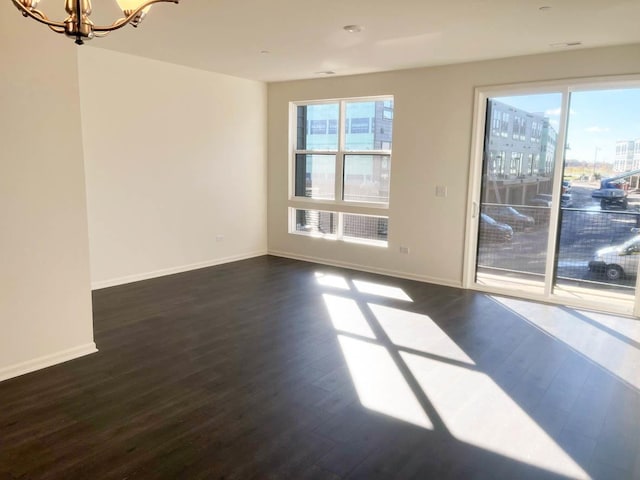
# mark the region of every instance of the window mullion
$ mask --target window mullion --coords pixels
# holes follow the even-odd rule
[[[336,165],[335,176],[336,174],[335,183],[335,199],[336,203],[343,203],[344,181],[344,156],[343,152],[338,152],[336,155]]]
[[[344,198],[343,194],[344,190],[344,157],[346,118],[346,101],[340,101],[339,112],[338,139],[338,151],[336,155],[335,182],[335,199],[337,203],[342,203]]]
[[[344,234],[344,213],[342,212],[338,212],[338,223],[337,227],[336,236],[337,240],[343,240]]]

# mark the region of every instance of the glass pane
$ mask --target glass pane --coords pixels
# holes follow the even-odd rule
[[[377,241],[381,241],[386,243],[388,234],[388,217],[371,216],[365,215],[343,214],[344,228],[343,238],[347,239],[356,239]]]
[[[330,104],[308,105],[297,107],[297,139],[296,146],[297,150],[315,150],[332,151],[338,149],[338,133],[339,103],[332,103]]]
[[[602,296],[615,302],[615,298],[631,300],[635,293],[635,283],[640,255],[639,243],[640,211],[639,179],[640,171],[640,89],[620,89],[572,92],[565,154],[563,185],[564,194],[570,207],[561,210],[555,294],[570,289],[575,296],[575,288],[585,297]]]
[[[326,155],[296,154],[296,160],[295,183],[295,195],[317,199],[324,199],[331,200],[335,199],[335,155]]]
[[[345,150],[351,151],[374,150],[391,150],[392,140],[393,108],[393,99],[388,100],[357,102],[346,102],[346,109],[345,134]]]
[[[550,212],[552,197],[554,164],[559,117],[562,97],[560,93],[490,98],[487,104],[481,202],[476,273],[476,280],[484,284],[515,285],[514,280],[522,287],[540,293],[544,283],[546,265]]]
[[[344,160],[344,201],[351,201],[381,203],[388,203],[389,199],[390,169],[390,156],[384,155],[345,155]]]
[[[337,214],[333,212],[320,211],[316,210],[311,210],[295,209],[296,221],[295,231],[297,232],[320,235],[335,235],[337,230]]]

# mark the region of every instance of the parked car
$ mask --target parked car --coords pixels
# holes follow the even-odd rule
[[[545,207],[550,208],[552,204],[552,195],[546,194],[538,194],[528,200],[527,204],[534,206]]]
[[[483,212],[498,222],[506,224],[510,226],[515,230],[524,230],[535,225],[535,221],[533,217],[521,213],[511,206],[503,205],[491,205],[483,207]]]
[[[513,237],[513,229],[507,224],[497,222],[495,219],[483,213],[480,214],[479,235],[481,240],[488,242],[504,242],[511,241]]]
[[[552,203],[552,194],[539,194],[529,199],[528,204],[534,206],[551,207]],[[572,197],[570,193],[563,193],[561,196],[561,208],[567,208],[571,207],[572,203]]]
[[[589,270],[593,272],[604,273],[608,279],[614,281],[622,279],[625,276],[636,276],[640,257],[640,234],[620,245],[616,245],[599,249],[589,263]]]
[[[570,181],[566,180],[565,179],[562,183],[562,193],[565,194],[570,194],[571,192],[572,185],[571,185]]]

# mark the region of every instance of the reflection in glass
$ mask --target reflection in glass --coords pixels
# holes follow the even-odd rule
[[[571,107],[568,117],[567,142],[570,147],[565,150],[563,177],[563,197],[567,195],[570,205],[560,211],[559,235],[554,294],[569,290],[574,294],[586,298],[603,297],[608,302],[618,299],[618,303],[631,300],[634,296],[640,252],[635,247],[640,240],[638,236],[640,224],[640,202],[637,194],[640,183],[640,143],[637,126],[640,121],[640,89],[592,90],[573,92],[570,98]]]
[[[339,103],[332,103],[330,104],[306,105],[297,107],[297,150],[305,150],[334,151],[338,149],[338,133]]]
[[[479,221],[477,264],[477,279],[524,279],[528,285],[542,288],[546,266],[549,225],[559,115],[562,97],[560,93],[489,98],[487,102],[482,188]]]
[[[383,150],[391,150],[392,140],[393,110],[393,100],[379,101],[346,102],[345,137],[345,150],[350,151]]]
[[[296,169],[295,196],[332,200],[335,198],[335,155],[326,155],[296,154]]]
[[[390,156],[382,155],[345,155],[344,160],[344,201],[351,201],[370,202],[379,203],[388,203],[389,199],[390,167]]]
[[[336,236],[338,221],[336,213],[332,212],[313,210],[299,209],[295,209],[295,220],[296,224],[295,229],[296,232],[309,234],[313,236]]]

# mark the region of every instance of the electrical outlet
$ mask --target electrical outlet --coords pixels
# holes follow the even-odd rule
[[[445,186],[439,185],[437,186],[436,187],[436,196],[439,197],[447,197],[447,187]]]
[[[409,247],[405,246],[400,246],[399,249],[400,253],[405,254],[409,254]]]

